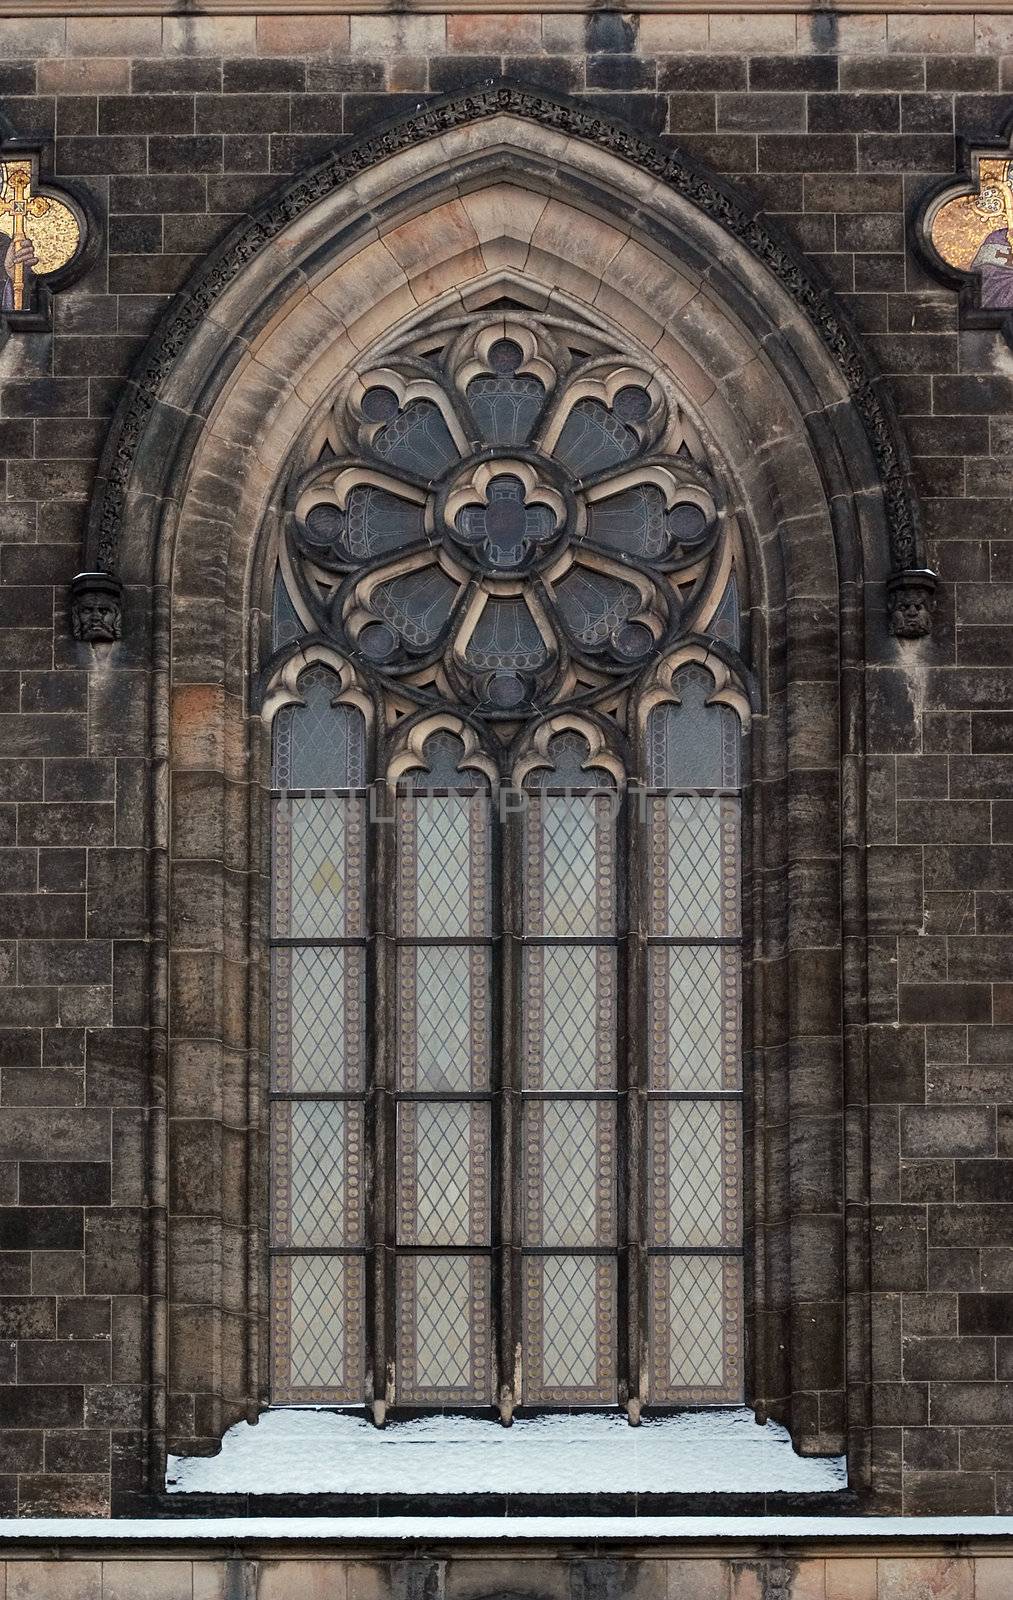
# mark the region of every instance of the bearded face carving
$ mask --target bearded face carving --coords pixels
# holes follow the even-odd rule
[[[899,573],[888,587],[888,606],[891,632],[896,639],[910,640],[924,638],[930,633],[932,624],[932,604],[935,587],[935,576],[928,572]]]
[[[112,644],[121,637],[121,585],[118,579],[104,573],[83,573],[74,578],[71,585],[71,621],[73,637],[81,642],[93,644]]]

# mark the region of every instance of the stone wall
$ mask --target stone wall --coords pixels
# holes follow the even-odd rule
[[[913,1513],[1013,1509],[1013,1083],[1013,938],[1007,930],[1013,901],[1013,515],[1010,508],[1013,358],[998,333],[958,332],[956,295],[929,277],[910,249],[910,210],[929,184],[956,170],[955,134],[995,135],[1013,105],[1013,15],[525,14],[0,18],[2,112],[19,133],[54,137],[53,171],[89,190],[107,225],[106,247],[88,278],[56,298],[54,332],[12,335],[0,353],[0,446],[7,484],[0,525],[0,1515],[137,1509],[148,1481],[148,1297],[159,1218],[147,1210],[153,1181],[147,1036],[150,1016],[147,820],[148,719],[142,641],[124,639],[114,672],[68,636],[65,583],[81,565],[82,534],[95,462],[127,372],[164,305],[205,252],[284,176],[336,142],[437,95],[503,75],[574,95],[682,147],[749,187],[829,277],[889,381],[914,457],[931,560],[943,578],[932,640],[869,670],[868,782],[873,1345],[877,1508]],[[182,1145],[168,1188],[182,1204],[205,1156]]]

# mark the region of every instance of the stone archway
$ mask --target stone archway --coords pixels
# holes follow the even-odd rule
[[[883,587],[922,559],[894,421],[829,293],[725,190],[679,158],[584,113],[508,88],[450,103],[302,175],[206,262],[150,344],[115,422],[96,493],[88,553],[91,568],[114,572],[126,585],[126,629],[108,670],[141,666],[148,675],[151,749],[153,1100],[152,1470],[157,1475],[167,1439],[175,1452],[211,1451],[232,1420],[257,1411],[263,1390],[261,1063],[265,1046],[261,955],[263,741],[247,695],[260,655],[260,609],[283,468],[309,417],[363,350],[443,304],[490,304],[505,293],[534,305],[579,303],[664,364],[731,471],[739,511],[749,529],[760,649],[755,878],[753,1277],[753,1393],[763,1410],[788,1422],[799,1447],[813,1453],[849,1446],[854,1482],[864,1478],[865,1174],[843,1177],[844,1128],[863,1137],[865,955],[861,807],[842,822],[843,771],[862,760],[865,656],[888,650]]]

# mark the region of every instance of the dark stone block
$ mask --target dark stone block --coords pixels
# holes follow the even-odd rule
[[[223,69],[221,60],[214,58],[184,57],[173,59],[135,59],[131,66],[131,86],[134,96],[164,93],[183,94],[203,91],[213,93],[222,89]]]
[[[106,1211],[90,1210],[87,1215],[85,1246],[86,1256],[86,1289],[89,1294],[143,1294],[146,1282],[145,1261],[146,1222],[143,1210],[121,1207]]]
[[[382,62],[348,59],[332,60],[308,60],[305,64],[305,88],[314,93],[337,93],[370,91],[382,89],[384,84],[384,66]],[[506,75],[515,78],[521,76],[520,70],[507,64]],[[524,57],[526,81],[533,81],[528,70],[529,61],[534,65],[534,59]],[[435,64],[435,58],[430,63],[430,67]]]
[[[865,172],[888,171],[912,173],[940,173],[952,171],[954,166],[953,137],[940,134],[864,134],[858,136],[858,170]]]
[[[738,56],[712,56],[688,54],[664,59],[659,63],[658,84],[659,89],[696,93],[704,91],[724,91],[745,90],[747,85],[746,61]]]
[[[752,57],[749,62],[749,86],[751,91],[824,91],[837,89],[838,83],[838,62],[835,55],[815,55]]]
[[[585,42],[587,51],[592,54],[601,53],[631,53],[636,49],[639,24],[636,16],[626,16],[614,11],[603,10],[590,13],[585,22]]]
[[[82,1386],[51,1386],[14,1385],[0,1387],[0,1429],[81,1427],[83,1420],[84,1392]]]
[[[290,100],[285,94],[233,94],[225,97],[203,94],[197,95],[195,122],[197,133],[210,134],[218,133],[285,132],[289,130]]]
[[[906,1338],[904,1345],[904,1380],[957,1380],[992,1379],[995,1375],[995,1358],[994,1343],[991,1339],[949,1338]]]
[[[924,1208],[878,1205],[872,1208],[873,1245],[871,1278],[874,1291],[924,1290],[926,1286],[926,1224]]]
[[[830,93],[808,95],[808,129],[816,133],[869,133],[898,131],[900,126],[900,102],[898,94],[882,93]]]
[[[272,56],[268,58],[261,57],[226,59],[223,63],[223,89],[226,94],[270,92],[277,95],[284,91],[301,92],[305,88],[306,66],[301,60]]]
[[[625,92],[654,89],[657,78],[656,64],[653,59],[645,59],[630,55],[609,53],[593,57],[586,64],[586,79],[588,88]]]
[[[0,1207],[0,1250],[77,1250],[83,1244],[83,1213],[80,1208],[51,1207]]]
[[[856,144],[853,136],[842,134],[763,135],[758,142],[758,165],[760,169],[773,172],[852,172],[856,170]]]
[[[149,169],[153,174],[189,172],[200,173],[217,173],[222,171],[224,163],[222,135],[204,134],[187,136],[158,136],[149,139]],[[115,289],[110,285],[111,292],[128,292],[122,289]],[[152,292],[145,285],[140,292]]]
[[[98,132],[103,135],[130,134],[156,134],[161,136],[192,133],[194,125],[194,99],[179,92],[170,94],[102,95],[98,101]]]
[[[757,95],[751,92],[742,94],[719,94],[716,98],[718,128],[724,130],[755,132],[786,131],[801,131],[805,128],[806,96],[799,94],[769,94]]]
[[[952,133],[954,122],[952,97],[946,94],[903,94],[901,102],[901,128],[904,133]]]
[[[998,89],[998,57],[990,54],[979,56],[928,56],[925,61],[926,87],[931,90],[986,91]]]
[[[20,1202],[24,1205],[108,1205],[110,1196],[110,1166],[106,1163],[45,1162],[27,1162],[22,1164],[20,1178]]]
[[[63,136],[56,143],[55,171],[60,175],[117,174],[133,173],[143,174],[147,167],[147,140],[141,136]]]
[[[961,1336],[970,1335],[1008,1336],[1013,1334],[1013,1293],[991,1293],[987,1294],[960,1294],[959,1299],[959,1326]],[[1013,1447],[1009,1458],[1003,1465],[1013,1465]]]
[[[995,1158],[988,1160],[957,1160],[955,1167],[955,1193],[957,1201],[990,1201],[1009,1203],[1013,1198],[1013,1159]]]

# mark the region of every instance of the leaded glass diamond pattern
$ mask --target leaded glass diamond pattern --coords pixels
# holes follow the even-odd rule
[[[736,1101],[698,1101],[655,1103],[650,1109],[655,1244],[682,1247],[723,1246],[737,1241],[740,1194],[739,1157],[739,1108]]]
[[[652,800],[652,869],[654,893],[652,897],[652,934],[704,938],[732,937],[738,932],[738,880],[736,802],[715,797],[673,795]]]
[[[274,733],[274,784],[276,788],[309,789],[329,789],[361,786],[364,776],[364,726],[361,713],[353,707],[331,703],[341,687],[337,676],[324,666],[316,666],[301,674],[296,688],[305,704],[285,707],[278,713]],[[302,631],[297,622],[296,632]]]
[[[275,1256],[272,1266],[273,1397],[278,1402],[345,1402],[362,1398],[363,1389],[362,1307],[363,1295],[363,1270],[361,1258],[331,1255]]]
[[[540,819],[541,825],[541,861],[541,894],[528,895],[529,917],[538,921],[528,931],[545,935],[593,936],[611,930],[610,862],[602,862],[602,836],[607,830],[611,855],[611,828],[603,828],[599,807],[608,807],[609,802],[592,796],[541,796],[531,807],[529,826],[537,832]],[[540,869],[537,859],[528,869],[534,874]]]
[[[362,802],[355,798],[288,796],[276,801],[275,904],[275,931],[278,936],[298,938],[337,938],[360,933],[360,864],[362,841]]]
[[[614,1399],[615,1262],[592,1256],[553,1255],[526,1259],[524,1289],[525,1370],[524,1401],[606,1403]]]
[[[489,965],[487,950],[470,947],[423,947],[402,949],[399,954],[400,1061],[399,1080],[402,1088],[443,1092],[484,1088],[489,1076]]]
[[[279,1218],[285,1242],[301,1248],[358,1242],[360,1205],[361,1107],[350,1103],[300,1101],[279,1104],[274,1108],[277,1128],[275,1185],[278,1204],[287,1212],[287,1228],[283,1218]]]
[[[649,998],[651,1081],[653,1088],[704,1092],[735,1087],[738,1081],[739,951],[730,947],[700,946],[653,947],[649,957]]]
[[[689,1403],[725,1402],[741,1399],[741,1261],[725,1257],[689,1255],[664,1259],[654,1258],[651,1271],[651,1316],[650,1341],[653,1401],[682,1401]]]
[[[289,1341],[289,1381],[293,1387],[331,1389],[344,1387],[345,1377],[345,1264],[341,1257],[315,1256],[297,1256],[290,1259],[288,1265],[291,1276],[291,1303]]]
[[[442,1256],[402,1257],[398,1264],[398,1356],[400,1372],[399,1393],[402,1401],[483,1403],[489,1399],[488,1268],[486,1261],[462,1255]]]
[[[401,930],[429,937],[467,937],[473,932],[484,932],[484,918],[477,914],[482,926],[473,929],[477,909],[472,904],[472,807],[483,803],[480,797],[451,796],[417,796],[408,803],[414,808],[414,817],[404,826],[414,834],[415,868],[415,925]]]
[[[528,947],[525,952],[525,998],[524,1023],[528,1040],[526,1055],[526,1087],[551,1091],[607,1089],[615,1083],[615,956],[613,950],[590,946],[566,946],[558,947]]]
[[[526,1187],[526,1242],[530,1244],[584,1246],[612,1242],[614,1235],[614,1107],[611,1103],[551,1101],[529,1101],[525,1107]]]
[[[398,1110],[400,1242],[425,1245],[454,1245],[485,1242],[488,1236],[488,1202],[487,1187],[489,1122],[487,1105],[424,1103],[402,1103]]]
[[[361,1087],[362,1075],[364,955],[357,949],[294,948],[274,952],[275,1087],[296,1093],[325,1092]]]

